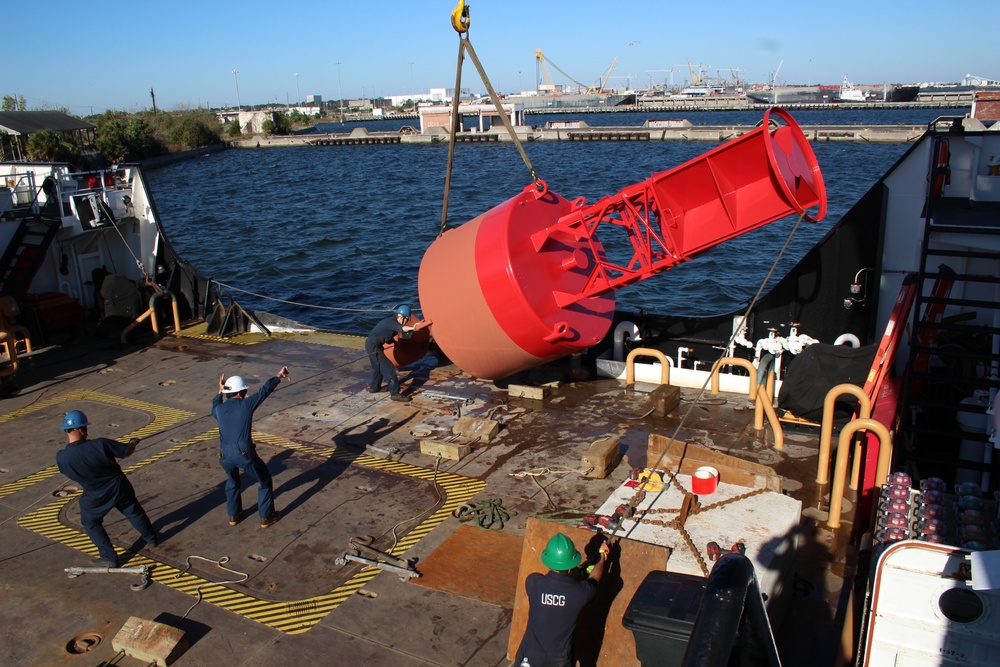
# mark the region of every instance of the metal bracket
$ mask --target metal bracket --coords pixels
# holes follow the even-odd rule
[[[336,559],[336,564],[343,565],[350,561],[372,566],[396,573],[404,581],[422,576],[414,568],[413,562],[378,550],[369,545],[374,541],[370,536],[363,538],[351,538],[350,547],[353,551],[345,552],[343,556]]]
[[[407,581],[412,578],[418,578],[422,575],[414,570],[401,567],[349,553],[345,553],[344,555],[336,560],[336,563],[342,565],[349,561],[377,567],[380,569],[390,571],[396,573],[402,581]]]

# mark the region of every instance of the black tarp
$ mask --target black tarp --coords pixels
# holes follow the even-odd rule
[[[779,408],[786,410],[798,417],[816,422],[822,419],[823,406],[827,393],[836,385],[849,383],[863,388],[878,348],[874,345],[857,348],[842,345],[814,344],[804,349],[788,366],[779,392],[778,401]],[[857,400],[846,394],[836,405],[837,411],[852,412]]]

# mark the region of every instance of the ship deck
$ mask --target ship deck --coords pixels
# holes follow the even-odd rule
[[[535,371],[524,382],[561,381],[544,401],[511,398],[505,387],[472,379],[454,366],[430,356],[399,373],[412,403],[391,403],[387,393],[365,393],[370,368],[360,338],[325,333],[260,335],[225,342],[187,332],[140,347],[95,340],[36,352],[15,379],[20,390],[0,400],[0,576],[4,583],[0,656],[4,665],[90,665],[115,658],[112,640],[131,616],[181,628],[190,644],[177,665],[341,664],[388,665],[506,665],[520,541],[529,517],[596,511],[635,467],[645,467],[649,433],[670,435],[775,468],[786,493],[802,501],[803,512],[789,608],[775,633],[785,663],[833,664],[842,635],[835,617],[845,600],[846,546],[821,520],[822,490],[815,486],[817,428],[789,428],[784,450],[778,453],[754,427],[746,397],[724,393],[696,403],[697,390],[682,389],[680,408],[663,418],[650,411],[648,391],[564,368]],[[54,468],[55,453],[65,445],[60,418],[70,409],[83,409],[91,420],[91,437],[143,438],[134,455],[121,462],[162,540],[150,549],[115,510],[105,524],[127,567],[148,565],[153,583],[143,591],[131,590],[139,575],[92,572],[70,579],[65,568],[93,565],[97,553],[82,530],[73,486]],[[220,373],[243,375],[253,391],[284,364],[292,373],[257,411],[253,437],[272,474],[281,521],[263,531],[258,525],[255,488],[243,489],[245,521],[229,528],[211,404]],[[376,548],[428,566],[434,561],[473,565],[478,581],[437,568],[435,577],[413,580],[352,562],[338,563],[352,539],[368,536]],[[501,423],[497,438],[474,444],[460,461],[421,454],[420,439],[447,439],[458,416],[489,418]],[[460,504],[498,498],[510,514],[501,531],[475,531],[463,541],[449,541],[470,528],[451,514]],[[620,436],[625,457],[605,480],[581,477],[581,456],[594,441],[610,433]],[[505,553],[474,537],[479,533],[510,546]],[[119,665],[145,664],[128,656]]]

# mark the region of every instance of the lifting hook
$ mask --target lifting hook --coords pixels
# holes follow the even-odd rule
[[[451,22],[453,27],[460,35],[468,32],[470,23],[469,9],[465,4],[465,0],[458,0],[458,3],[451,14]]]

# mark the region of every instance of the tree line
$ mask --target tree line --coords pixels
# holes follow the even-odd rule
[[[242,134],[240,124],[236,120],[225,124],[209,109],[199,108],[189,110],[167,111],[146,110],[137,112],[108,110],[95,118],[91,117],[85,120],[96,125],[96,131],[83,135],[76,135],[47,130],[34,131],[27,138],[25,149],[30,160],[40,161],[69,162],[86,168],[125,162],[135,162],[169,153],[194,149],[220,143],[223,136],[236,137]],[[311,120],[296,109],[290,113],[278,112],[262,124],[264,134],[290,134],[294,125],[307,125]],[[0,107],[4,111],[27,111],[24,98],[4,95]]]

